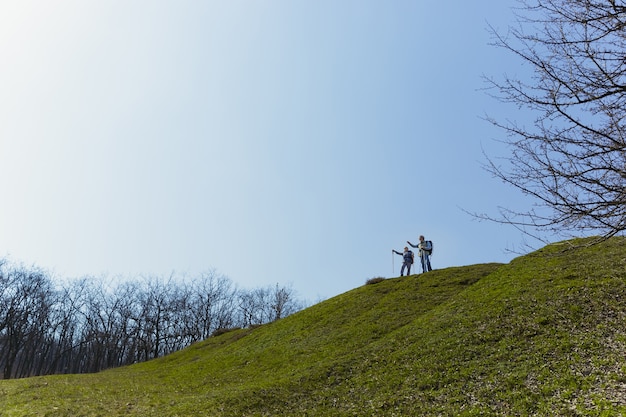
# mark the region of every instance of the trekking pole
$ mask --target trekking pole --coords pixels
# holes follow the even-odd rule
[[[392,275],[395,274],[394,256],[393,256],[394,254],[392,249]]]

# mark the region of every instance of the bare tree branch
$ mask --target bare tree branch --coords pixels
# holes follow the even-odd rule
[[[504,141],[512,153],[504,161],[486,155],[485,169],[495,177],[516,188],[533,199],[535,203],[533,210],[519,211],[501,208],[499,216],[482,215],[478,217],[514,225],[527,233],[531,230],[536,238],[548,233],[559,235],[570,233],[593,233],[605,238],[626,231],[626,6],[624,2],[593,0],[518,0],[521,6],[517,13],[517,25],[503,34],[492,28],[493,45],[511,52],[532,68],[533,74],[529,81],[504,76],[502,80],[485,77],[489,89],[498,100],[528,110],[536,117],[532,126],[527,127],[508,120],[502,121],[489,117],[485,119],[506,133]]]

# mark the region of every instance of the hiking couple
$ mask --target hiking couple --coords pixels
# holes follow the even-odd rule
[[[414,248],[418,248],[419,250],[418,254],[421,260],[422,272],[433,271],[430,262],[430,256],[432,253],[432,241],[426,241],[422,234],[419,238],[420,243],[414,246],[411,242],[407,241],[407,244]],[[410,275],[411,266],[414,262],[414,254],[408,247],[404,247],[404,252],[402,253],[392,249],[393,253],[403,256],[403,263],[401,269],[401,276],[403,276],[406,268],[407,276]]]

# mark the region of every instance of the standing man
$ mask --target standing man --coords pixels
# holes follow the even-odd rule
[[[404,252],[402,253],[392,249],[392,252],[399,255],[403,256],[403,263],[401,269],[401,277],[402,275],[403,277],[405,268],[407,269],[407,276],[410,275],[411,265],[413,264],[414,258],[413,252],[408,249],[408,247],[404,247]]]
[[[423,235],[420,235],[419,238],[420,243],[418,245],[414,245],[407,241],[409,245],[415,248],[419,248],[418,256],[420,256],[422,269],[423,272],[432,271],[430,260],[430,256],[432,253],[432,241],[426,241]]]

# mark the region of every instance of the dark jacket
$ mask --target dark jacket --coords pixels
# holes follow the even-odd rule
[[[394,253],[398,254],[403,256],[404,263],[407,264],[413,264],[414,258],[413,252],[410,250],[407,251],[403,253],[399,252],[394,250]]]

